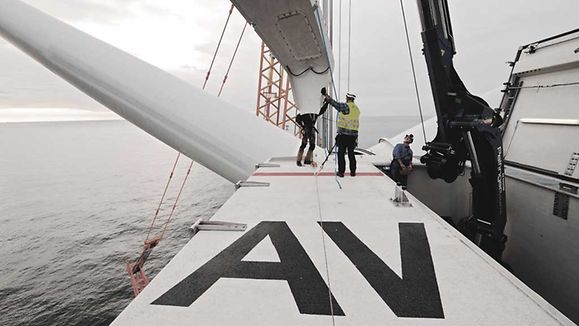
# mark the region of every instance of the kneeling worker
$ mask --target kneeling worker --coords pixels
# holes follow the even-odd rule
[[[335,108],[339,113],[338,115],[336,145],[338,148],[338,171],[337,175],[340,177],[344,177],[345,169],[345,152],[348,152],[350,175],[355,177],[356,173],[356,160],[354,151],[357,144],[359,124],[360,111],[358,107],[354,102],[356,96],[351,93],[346,93],[346,103],[337,102],[328,95],[326,93],[325,97],[326,101]]]

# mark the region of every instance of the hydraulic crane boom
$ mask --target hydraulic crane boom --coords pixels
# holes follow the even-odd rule
[[[423,49],[426,60],[438,121],[438,131],[436,137],[422,148],[428,152],[420,159],[427,167],[430,178],[441,178],[448,182],[453,182],[464,170],[466,160],[470,160],[472,167],[470,182],[473,189],[473,216],[469,217],[460,229],[490,255],[499,261],[507,238],[502,234],[506,223],[505,186],[502,139],[499,127],[502,121],[483,99],[469,93],[453,66],[453,57],[455,53],[455,48],[447,0],[417,0],[422,26]]]

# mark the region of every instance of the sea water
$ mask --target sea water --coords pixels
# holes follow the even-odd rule
[[[108,325],[128,304],[133,296],[125,266],[126,262],[138,257],[178,153],[172,149],[125,121],[84,121],[80,122],[0,123],[0,325]],[[163,241],[153,251],[145,266],[146,273],[152,278],[192,237],[189,227],[197,218],[210,218],[235,191],[232,184],[199,165],[194,164]],[[380,137],[390,137],[418,123],[416,117],[367,117],[362,119],[359,146],[368,147],[376,143]],[[181,155],[152,233],[158,235],[168,217],[191,161]]]

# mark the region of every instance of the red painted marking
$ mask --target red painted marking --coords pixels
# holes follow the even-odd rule
[[[314,176],[314,172],[256,172],[251,176]],[[385,176],[380,172],[358,172],[355,177],[362,176]],[[334,176],[337,174],[334,172],[322,172],[317,175],[320,176]],[[345,177],[350,177],[349,173],[345,173]]]

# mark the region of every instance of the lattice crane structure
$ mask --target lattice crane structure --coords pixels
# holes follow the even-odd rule
[[[285,130],[292,132],[297,136],[299,133],[299,128],[295,120],[298,113],[298,109],[293,101],[290,84],[287,73],[281,64],[275,57],[269,48],[262,41],[261,52],[261,57],[259,74],[256,115],[263,118],[267,121]]]

